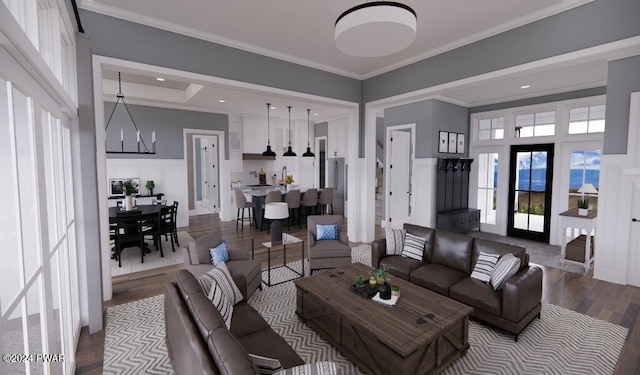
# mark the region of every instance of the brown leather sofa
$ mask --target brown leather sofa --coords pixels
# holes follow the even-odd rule
[[[254,308],[244,301],[235,305],[230,329],[226,328],[225,323],[219,312],[207,298],[194,275],[184,269],[177,272],[175,282],[166,283],[164,305],[165,315],[166,343],[170,360],[176,374],[194,375],[199,374],[260,374],[250,358],[248,353],[278,359],[285,370],[305,363],[282,337],[277,334]]]
[[[398,255],[386,256],[386,239],[375,240],[372,244],[372,266],[377,267],[384,266],[390,274],[399,277],[468,305],[474,308],[473,316],[479,319],[515,335],[517,341],[518,334],[536,317],[540,317],[542,293],[542,269],[529,265],[529,257],[524,248],[481,239],[477,239],[464,235],[405,223],[404,229],[409,233],[426,239],[422,262]],[[520,269],[514,276],[507,280],[502,290],[494,291],[492,286],[470,277],[480,252],[499,254],[512,253],[521,260]]]
[[[246,298],[252,294],[258,287],[261,287],[261,263],[256,260],[251,260],[249,252],[244,250],[236,250],[228,249],[229,261],[225,263],[229,271],[241,292]],[[219,245],[223,241],[219,230],[215,230],[202,236],[189,243],[188,248],[183,248],[183,257],[185,268],[191,272],[196,278],[208,272],[214,267],[211,263],[209,249]]]

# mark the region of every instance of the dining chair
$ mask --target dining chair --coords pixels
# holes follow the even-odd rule
[[[174,205],[170,206],[162,206],[158,215],[157,220],[156,231],[158,239],[158,244],[156,248],[160,250],[161,257],[164,257],[163,251],[163,247],[161,237],[163,234],[166,239],[168,234],[171,235],[171,241],[172,251],[175,252],[175,248],[173,238],[173,224]]]
[[[289,211],[288,229],[290,230],[290,227],[292,220],[295,226],[295,222],[296,216],[301,229],[300,210],[300,203],[301,194],[299,189],[295,189],[287,192],[285,198],[285,202],[287,203]]]
[[[267,193],[264,202],[265,205],[269,203],[280,202],[282,201],[282,193],[278,190],[272,190]],[[265,207],[263,204],[262,209],[262,220],[260,224],[260,229],[262,232],[264,224],[270,224],[269,220],[265,218]]]
[[[330,187],[328,188],[324,188],[320,193],[319,203],[321,208],[321,214],[329,214],[333,215],[333,207],[332,205],[334,193],[334,188]]]
[[[305,191],[305,192],[302,198],[301,207],[304,207],[305,215],[304,213],[305,218],[309,216],[313,208],[314,214],[317,209],[318,201],[318,192],[316,188],[312,188]],[[306,218],[305,221],[306,223]]]
[[[245,213],[245,209],[248,209],[249,214],[248,217],[249,223],[249,227],[251,227],[252,218],[252,211],[254,211],[254,207],[253,202],[248,202],[244,194],[240,189],[235,190],[237,211],[236,228],[238,230],[238,222],[242,222],[241,229],[242,232],[245,220],[246,220],[244,215]],[[242,215],[240,215],[240,210],[242,210]],[[253,214],[255,216],[255,211]]]
[[[177,231],[177,215],[179,202],[175,201],[174,200],[171,220],[172,236],[172,240],[175,242],[176,246],[180,247]],[[175,252],[175,247],[173,251]]]
[[[144,263],[145,244],[144,239],[146,233],[143,227],[142,213],[139,211],[123,211],[117,213],[116,223],[117,227],[115,233],[115,238],[116,258],[118,262],[118,266],[121,267],[121,254],[124,249],[130,247],[136,247],[140,248],[141,254],[141,262]]]

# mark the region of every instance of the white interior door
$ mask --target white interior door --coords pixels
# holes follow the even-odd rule
[[[211,212],[218,212],[219,207],[218,196],[219,179],[218,146],[217,137],[210,137],[205,140],[206,147],[205,150],[205,155],[202,159],[203,175],[203,199]]]
[[[411,210],[411,135],[410,131],[395,130],[387,131],[387,146],[389,151],[386,168],[389,176],[387,180],[387,224],[394,228],[401,228],[404,223],[410,222]]]

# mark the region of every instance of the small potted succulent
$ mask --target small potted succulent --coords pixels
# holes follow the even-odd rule
[[[583,197],[579,199],[578,198],[577,204],[578,210],[578,214],[582,216],[584,216],[588,215],[588,211],[590,202],[588,197]]]
[[[363,289],[367,284],[365,279],[363,275],[358,275],[356,281],[356,287],[360,289]]]
[[[391,286],[391,295],[394,296],[399,297],[400,295],[400,290],[398,285],[395,284]]]

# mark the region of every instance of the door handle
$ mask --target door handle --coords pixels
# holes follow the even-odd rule
[[[632,218],[632,220],[630,221],[635,222],[639,222],[640,220],[636,218]]]

